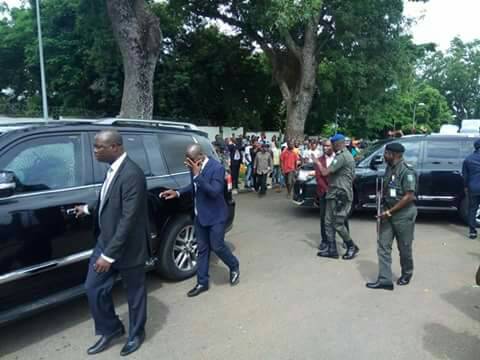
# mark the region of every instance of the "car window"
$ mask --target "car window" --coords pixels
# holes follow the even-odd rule
[[[0,162],[0,168],[14,172],[19,182],[17,192],[20,193],[68,188],[78,186],[84,184],[84,167],[82,159],[82,144],[80,135],[73,135],[69,136],[56,136],[41,138],[37,138],[25,141],[11,149],[3,156]]]
[[[421,147],[421,142],[419,141],[406,141],[404,142],[400,141],[400,142],[405,148],[405,153],[404,151],[403,158],[404,158],[406,162],[412,165],[417,165],[419,160],[420,153]]]
[[[143,135],[143,140],[146,152],[152,175],[159,176],[167,174],[166,164],[161,154],[161,150],[159,140],[156,135]]]
[[[123,133],[122,136],[125,150],[127,153],[128,157],[132,160],[143,170],[145,175],[148,176],[152,175],[148,161],[147,156],[141,135],[127,134]]]
[[[425,158],[427,162],[445,162],[460,161],[462,144],[461,141],[457,141],[455,140],[451,141],[447,141],[429,140],[427,142]]]
[[[463,142],[461,152],[461,159],[464,160],[467,156],[471,155],[474,151],[474,141],[478,139],[479,138],[473,138]]]
[[[198,135],[194,135],[195,138],[201,146],[203,151],[208,157],[212,157],[213,158],[218,159],[218,157],[212,145],[208,139],[206,137]]]
[[[160,144],[166,160],[169,171],[173,174],[182,172],[186,172],[187,170],[184,164],[185,160],[185,154],[188,146],[195,143],[194,139],[190,135],[186,135],[169,133],[164,133],[157,135],[159,136]]]

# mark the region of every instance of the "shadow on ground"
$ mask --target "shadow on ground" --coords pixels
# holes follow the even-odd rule
[[[464,287],[457,290],[446,293],[441,295],[441,298],[447,302],[452,305],[467,316],[473,319],[473,320],[480,321],[480,289],[471,287]],[[472,285],[474,282],[474,278],[475,274],[472,272]],[[480,352],[478,357],[480,359]]]
[[[478,360],[480,355],[480,339],[475,335],[464,332],[464,333],[456,332],[441,324],[435,323],[430,323],[424,326],[425,333],[423,339],[423,345],[426,350],[438,359],[472,360]]]
[[[23,347],[30,346],[49,338],[59,336],[68,329],[84,322],[92,321],[87,301],[86,296],[81,297],[31,317],[9,325],[0,329],[0,340],[2,344],[0,348],[0,358],[9,354],[14,353],[22,349]],[[160,330],[165,322],[168,312],[168,308],[152,296],[148,296],[148,321],[146,331],[153,334],[147,334],[149,337]],[[156,291],[162,287],[163,282],[153,274],[147,274],[147,289],[149,293]],[[114,299],[116,307],[126,304],[126,299],[122,285],[119,283],[115,286],[114,293]],[[128,326],[128,314],[122,314],[121,318],[125,325]],[[91,338],[93,343],[95,337],[92,323]],[[54,321],[57,317],[63,319],[63,321]],[[26,333],[30,336],[20,336]]]

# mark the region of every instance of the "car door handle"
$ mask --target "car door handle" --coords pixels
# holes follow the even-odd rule
[[[66,215],[76,215],[76,209],[74,208],[70,208],[68,209],[64,209]]]

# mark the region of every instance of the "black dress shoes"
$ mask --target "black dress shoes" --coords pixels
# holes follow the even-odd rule
[[[87,353],[89,355],[93,355],[102,352],[107,349],[112,341],[113,340],[122,336],[125,334],[125,330],[123,326],[109,336],[101,336],[101,337],[92,347],[88,348]]]
[[[234,286],[238,284],[240,280],[240,272],[238,268],[237,270],[231,271],[230,274],[230,282],[231,286]]]
[[[348,247],[346,252],[342,257],[342,259],[346,260],[350,260],[354,258],[355,258],[359,251],[359,248],[355,245]]]
[[[338,259],[339,257],[338,253],[326,250],[327,251],[319,251],[317,254],[317,256],[322,257],[330,258],[334,259]]]
[[[194,297],[199,295],[204,292],[208,291],[209,287],[205,285],[197,284],[194,288],[190,290],[187,294],[188,297]]]
[[[397,281],[397,285],[404,286],[409,284],[412,277],[412,275],[402,275]]]
[[[125,344],[120,353],[121,356],[126,356],[136,351],[140,348],[143,343],[145,339],[145,332],[140,333],[142,334],[136,336]]]
[[[376,282],[372,283],[367,283],[366,286],[367,288],[372,289],[376,289],[391,290],[389,291],[394,290],[394,288],[393,284],[389,284],[381,283],[377,280]]]

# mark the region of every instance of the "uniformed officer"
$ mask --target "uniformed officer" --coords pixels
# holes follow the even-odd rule
[[[389,143],[385,149],[384,156],[387,166],[384,177],[384,184],[380,231],[377,251],[379,262],[379,274],[376,282],[366,284],[367,288],[393,290],[391,263],[391,256],[393,240],[395,237],[399,250],[402,275],[397,281],[398,285],[408,285],[413,275],[412,243],[414,236],[414,229],[417,210],[414,203],[416,186],[416,173],[412,166],[406,163],[403,158],[404,148],[400,143]]]
[[[325,231],[328,243],[328,247],[319,251],[317,255],[321,257],[339,258],[335,237],[337,232],[343,240],[347,248],[346,253],[341,257],[345,260],[351,260],[358,254],[359,248],[355,245],[350,236],[349,231],[345,224],[351,209],[353,200],[353,182],[355,174],[355,162],[350,152],[346,149],[345,142],[345,137],[341,134],[337,134],[330,139],[336,154],[335,158],[327,168],[320,163],[317,163],[319,170],[323,176],[328,176],[329,187],[326,196]]]

